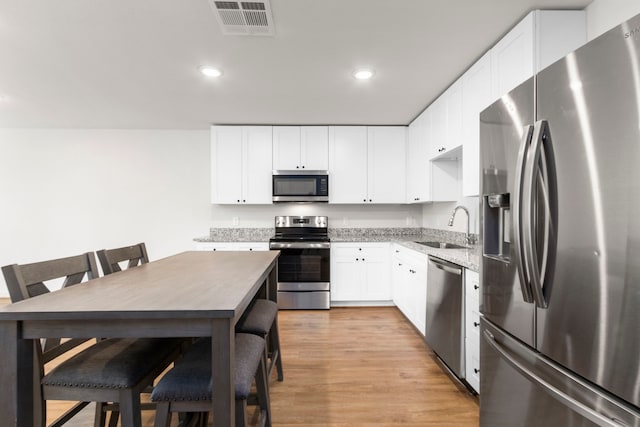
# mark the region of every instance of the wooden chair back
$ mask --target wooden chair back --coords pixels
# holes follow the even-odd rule
[[[107,250],[103,249],[96,252],[101,265],[104,275],[111,274],[122,270],[119,263],[124,261],[128,261],[126,269],[150,262],[149,261],[145,245],[143,242],[135,245]]]
[[[63,279],[62,288],[79,284],[86,277],[88,281],[99,276],[95,256],[91,251],[80,255],[22,265],[14,264],[2,267],[2,271],[13,303],[50,292],[45,282],[57,279]],[[46,419],[46,406],[43,399],[40,381],[44,374],[45,364],[89,340],[87,339],[73,339],[63,340],[59,338],[49,338],[34,342],[35,357],[34,384],[34,396],[40,403],[40,410],[36,412],[36,420],[38,425]],[[61,425],[85,407],[89,402],[78,402],[52,425]]]
[[[95,256],[91,251],[80,255],[22,265],[15,264],[4,266],[2,270],[9,292],[12,303],[20,301],[50,292],[45,282],[57,279],[63,279],[62,288],[79,284],[86,277],[88,281],[99,276]],[[49,361],[85,341],[87,339],[70,340],[61,344],[61,339],[47,339],[42,341],[42,348],[37,349],[37,354],[41,361],[41,365]]]

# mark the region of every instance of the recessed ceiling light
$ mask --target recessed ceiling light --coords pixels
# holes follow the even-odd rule
[[[366,80],[372,78],[374,74],[374,71],[369,69],[358,69],[353,72],[353,76],[357,79],[362,80]]]
[[[202,74],[208,77],[219,77],[222,75],[222,71],[216,68],[215,68],[208,66],[201,66],[199,69]]]

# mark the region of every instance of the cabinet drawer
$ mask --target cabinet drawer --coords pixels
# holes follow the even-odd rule
[[[467,316],[466,323],[466,330],[465,334],[467,338],[473,338],[479,341],[480,324],[479,315],[478,311],[472,310],[473,311],[468,311],[469,315]]]
[[[477,392],[480,392],[480,361],[479,342],[478,338],[467,338],[465,342],[466,344],[466,370],[465,374],[467,383]]]
[[[471,300],[475,301],[477,305],[479,298],[479,274],[476,272],[470,270],[466,270],[465,287],[466,285],[465,293],[466,297]]]

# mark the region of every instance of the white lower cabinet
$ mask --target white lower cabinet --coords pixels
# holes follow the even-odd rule
[[[361,303],[391,300],[391,277],[389,265],[389,243],[331,243],[331,302],[356,302]]]
[[[269,250],[269,242],[196,242],[196,250],[209,251],[264,251]]]
[[[465,364],[466,370],[465,374],[467,383],[477,392],[480,392],[480,351],[479,347],[480,337],[479,296],[479,274],[466,268],[465,273]]]
[[[423,336],[425,334],[426,304],[427,266],[427,255],[407,248],[401,245],[394,244],[392,248],[393,299],[395,304],[407,318],[420,332]]]

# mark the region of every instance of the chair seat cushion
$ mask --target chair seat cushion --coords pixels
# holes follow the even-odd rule
[[[159,369],[159,365],[168,359],[171,354],[181,345],[183,339],[165,338],[146,338],[142,339],[130,338],[115,338],[100,341],[64,362],[54,369],[42,379],[42,385],[72,387],[95,388],[130,388],[137,384],[148,375]],[[167,365],[172,361],[168,360]]]
[[[263,299],[258,299],[249,309],[249,311],[245,318],[239,322],[238,332],[249,333],[264,336],[268,333],[277,315],[278,308],[276,303],[272,301]]]
[[[181,360],[177,361],[173,369],[164,375],[154,388],[151,397],[151,401],[208,401],[212,400],[211,355],[211,339],[200,339],[190,347]],[[264,339],[256,335],[237,333],[235,337],[235,399],[247,399],[252,382],[264,353]]]

